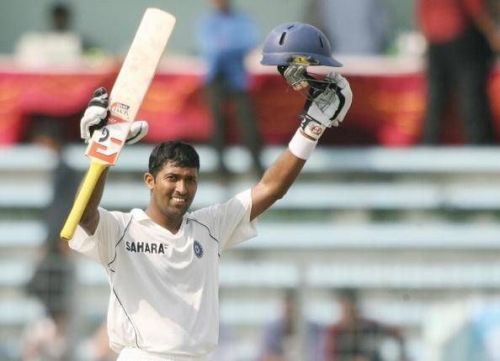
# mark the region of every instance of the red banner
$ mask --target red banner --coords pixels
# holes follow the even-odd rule
[[[420,136],[425,105],[425,78],[419,71],[406,74],[368,75],[347,75],[354,93],[353,105],[344,124],[334,131],[325,133],[321,143],[330,144],[350,145],[354,144],[400,146],[418,144]],[[11,144],[21,141],[26,133],[30,117],[35,114],[59,117],[72,115],[78,118],[83,111],[94,89],[101,85],[110,88],[117,71],[96,72],[54,73],[10,72],[0,71],[0,144]],[[204,99],[202,80],[198,73],[174,73],[160,72],[155,78],[139,113],[139,118],[148,120],[151,128],[146,141],[155,142],[171,139],[180,139],[201,143],[208,142],[211,136],[212,124]],[[295,130],[305,97],[291,90],[277,74],[253,74],[252,79],[252,94],[257,116],[257,121],[265,142],[269,144],[285,144]],[[497,100],[500,93],[500,69],[492,75],[489,92],[499,136],[500,134],[500,104]],[[462,139],[460,123],[453,117],[449,117],[445,138],[447,143],[460,143]],[[229,133],[233,142],[238,141],[238,131],[231,121]],[[73,127],[78,130],[77,118]]]

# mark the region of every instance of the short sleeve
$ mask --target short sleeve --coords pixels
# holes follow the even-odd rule
[[[201,209],[192,213],[192,217],[209,226],[209,227],[219,242],[220,250],[228,249],[242,242],[257,236],[256,224],[256,220],[250,221],[250,216],[252,203],[251,198],[251,190],[249,189],[238,194],[226,202]]]
[[[89,257],[102,264],[107,264],[111,259],[114,253],[114,248],[126,226],[126,217],[124,213],[118,212],[111,212],[99,207],[99,222],[96,230],[93,235],[89,235],[82,227],[78,226],[74,236],[69,242],[70,248]]]

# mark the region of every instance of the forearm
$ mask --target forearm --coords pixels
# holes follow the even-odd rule
[[[306,161],[295,156],[287,149],[266,171],[260,181],[252,188],[252,194],[253,204],[251,214],[251,220],[255,218],[272,205],[276,201],[284,196],[299,174]]]
[[[99,220],[99,216],[98,207],[101,201],[104,190],[104,187],[107,176],[108,170],[110,168],[106,168],[101,175],[93,191],[86,208],[84,212],[80,221],[80,226],[89,234],[94,234],[98,224]]]

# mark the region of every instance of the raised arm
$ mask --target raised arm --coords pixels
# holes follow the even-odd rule
[[[79,225],[90,235],[94,234],[96,229],[99,222],[99,218],[98,207],[100,203],[104,189],[105,182],[109,168],[106,168],[100,177],[94,189],[80,221]]]
[[[108,94],[105,88],[99,88],[94,91],[92,98],[89,103],[80,122],[80,131],[81,137],[87,143],[91,137],[93,130],[97,129],[106,125],[108,113]],[[89,234],[94,234],[99,222],[99,214],[98,209],[103,193],[106,179],[109,168],[105,168],[94,188],[81,219],[79,225]],[[126,144],[132,144],[140,140],[147,134],[148,128],[147,122],[143,121],[136,121],[131,124],[130,132],[127,138]]]
[[[328,74],[318,87],[307,74],[304,66],[291,65],[283,73],[284,77],[294,89],[300,90],[308,84],[314,84],[309,91],[309,95],[304,108],[304,112],[301,116],[302,121],[299,128],[291,140],[287,150],[267,169],[262,178],[252,189],[252,208],[250,218],[253,220],[271,206],[276,201],[284,196],[297,177],[316,146],[319,139],[327,127],[338,126],[343,120],[352,103],[352,92],[346,79],[340,75],[335,73]]]
[[[269,208],[274,202],[283,197],[292,184],[295,180],[305,164],[305,160],[295,156],[287,149],[264,174],[262,178],[252,189],[252,203],[251,218],[252,220]]]

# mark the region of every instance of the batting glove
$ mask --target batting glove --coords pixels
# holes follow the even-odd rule
[[[142,139],[148,133],[149,127],[148,123],[143,120],[140,120],[132,122],[125,144],[132,144],[136,143]]]
[[[307,73],[307,68],[303,65],[292,65],[290,66],[278,66],[278,70],[290,86],[295,90],[301,90],[307,88],[309,84],[307,80],[311,78]]]
[[[306,135],[316,140],[320,138],[326,128],[339,126],[344,119],[352,103],[352,99],[353,95],[348,81],[342,76],[336,73],[329,73],[325,78],[320,87],[311,87],[309,91],[309,97],[304,107],[304,111],[302,115],[301,128]]]
[[[106,124],[106,120],[108,115],[108,107],[109,97],[107,92],[105,88],[101,87],[95,90],[89,103],[80,121],[80,134],[81,138],[87,142],[91,137],[94,130],[102,127]]]
[[[99,129],[106,125],[109,113],[108,109],[109,101],[109,96],[106,89],[102,87],[95,90],[80,122],[80,134],[87,144],[92,136],[94,130]],[[129,134],[126,140],[126,144],[133,144],[139,141],[148,133],[149,127],[147,122],[143,120],[131,122]]]

